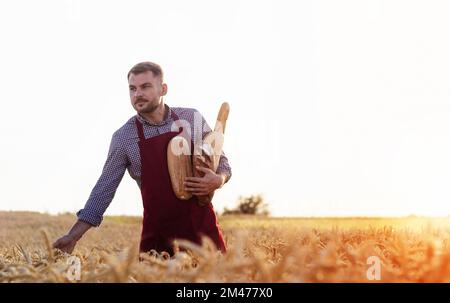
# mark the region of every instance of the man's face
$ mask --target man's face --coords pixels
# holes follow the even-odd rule
[[[155,77],[151,71],[146,72],[142,73],[136,75],[131,73],[129,79],[129,90],[131,103],[134,109],[139,113],[151,113],[155,111],[160,104],[160,97],[165,95],[167,92],[167,85],[163,83],[160,77]]]

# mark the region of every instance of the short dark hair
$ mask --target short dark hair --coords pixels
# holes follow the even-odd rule
[[[155,77],[160,77],[163,82],[163,73],[162,69],[158,64],[151,62],[142,62],[133,66],[128,73],[127,78],[128,80],[131,74],[135,75],[150,71],[152,72]]]

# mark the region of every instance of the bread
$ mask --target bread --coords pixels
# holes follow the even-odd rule
[[[167,150],[167,155],[168,169],[172,185],[173,190],[178,199],[187,200],[191,198],[192,194],[189,192],[185,191],[184,183],[186,178],[192,176],[192,168],[190,152],[190,145],[184,137],[178,135],[170,140]]]
[[[174,193],[180,200],[189,200],[193,195],[185,190],[184,184],[186,177],[203,177],[204,173],[196,168],[198,166],[212,169],[215,173],[218,167],[224,139],[224,132],[229,112],[229,105],[225,101],[220,108],[214,130],[206,135],[200,148],[191,156],[190,145],[188,141],[179,134],[170,140],[167,150],[167,155],[168,169]],[[206,196],[197,196],[199,205],[206,205],[213,199],[214,191]]]
[[[208,168],[215,172],[217,172],[224,139],[224,132],[230,109],[229,104],[225,102],[222,104],[218,114],[214,130],[205,136],[199,154],[194,154],[192,160],[194,177],[203,177],[204,173],[196,168],[198,166]],[[214,195],[214,191],[208,195],[204,196],[197,196],[200,205],[206,205],[211,202]]]

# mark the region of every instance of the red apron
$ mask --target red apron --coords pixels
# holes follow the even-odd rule
[[[172,256],[174,252],[172,243],[173,239],[185,239],[201,245],[201,236],[208,236],[222,252],[226,251],[225,245],[212,204],[204,206],[198,205],[196,196],[188,200],[181,200],[177,198],[172,188],[167,161],[167,147],[171,139],[182,132],[182,128],[177,132],[168,132],[145,140],[142,123],[136,118],[135,120],[139,136],[139,146],[141,162],[141,190],[144,212],[140,248],[140,252],[147,252],[153,249],[159,252],[166,251]],[[178,120],[178,116],[172,112],[174,120]]]

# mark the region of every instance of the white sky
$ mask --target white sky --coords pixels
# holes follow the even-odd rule
[[[131,66],[140,61],[155,61],[164,68],[169,89],[166,101],[170,106],[196,107],[212,126],[222,101],[228,101],[231,107],[224,147],[233,169],[233,178],[215,197],[215,208],[222,212],[224,206],[233,207],[239,195],[263,193],[276,216],[410,215],[450,215],[450,47],[450,1],[264,1],[105,1],[55,0],[51,1],[0,1],[0,101],[1,170],[0,210],[32,210],[52,212],[75,211],[83,207],[103,168],[112,133],[135,113],[129,102],[126,75]],[[107,214],[142,214],[141,198],[137,185],[126,173]]]

